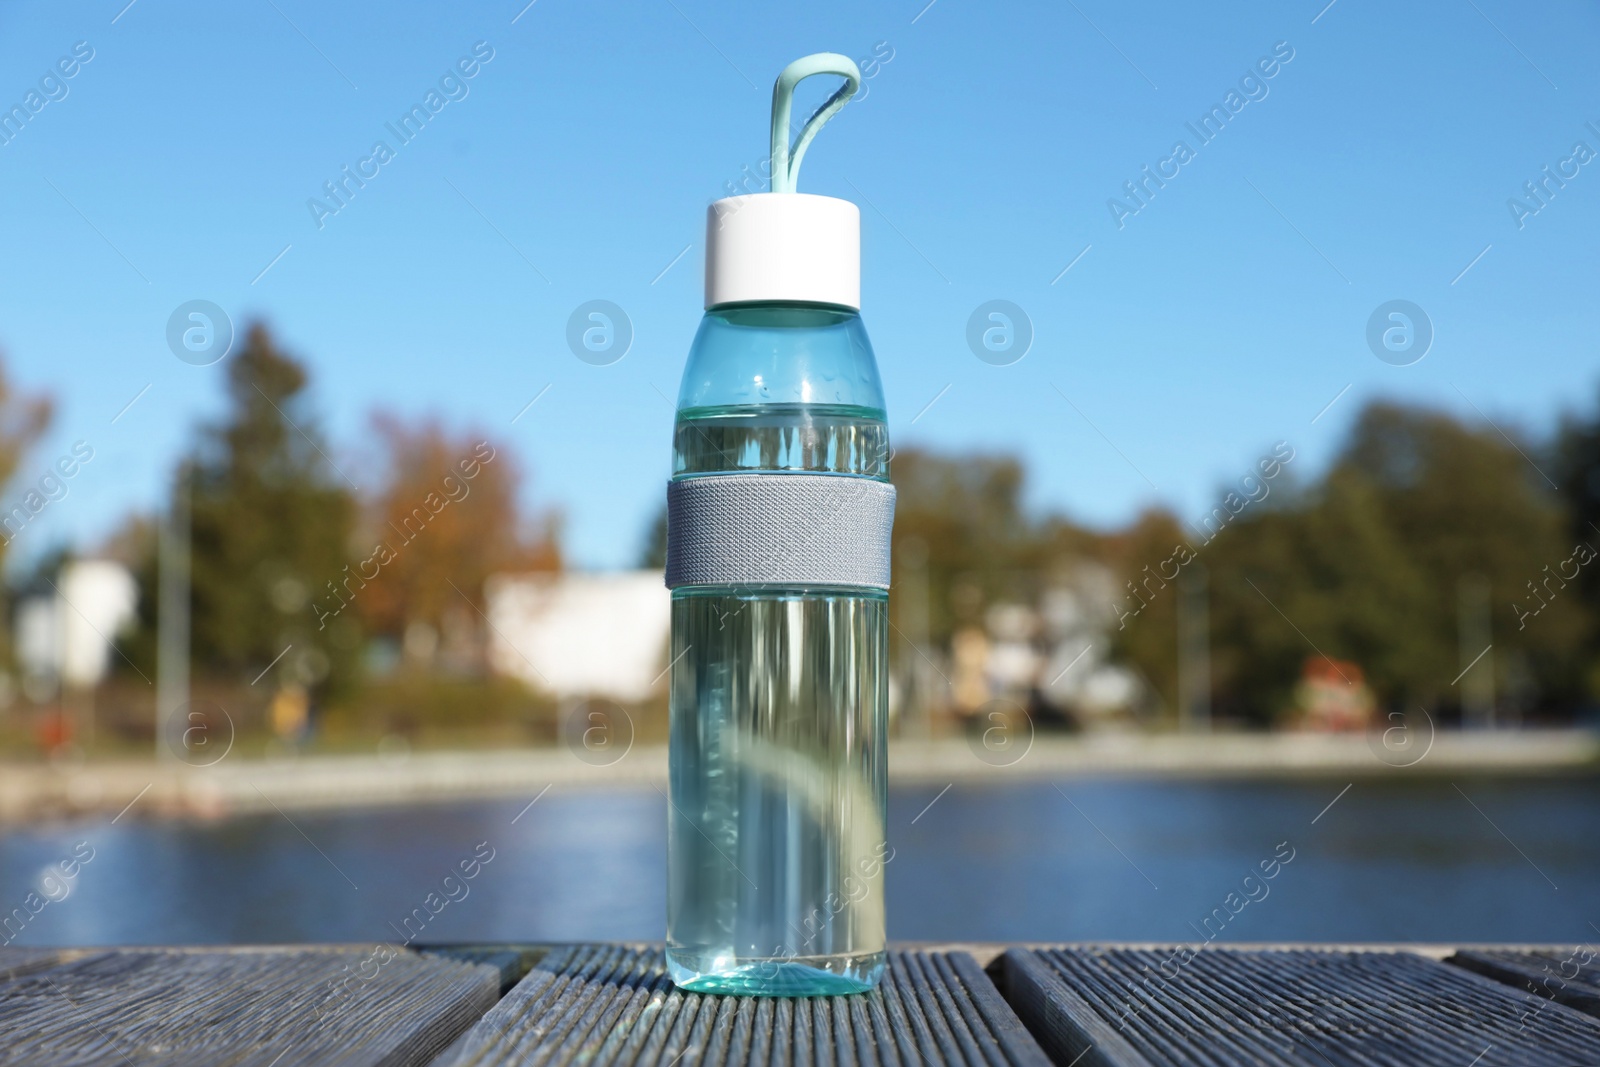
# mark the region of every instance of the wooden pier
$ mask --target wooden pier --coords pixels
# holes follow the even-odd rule
[[[786,998],[719,997],[680,992],[666,978],[659,946],[612,944],[508,945],[462,946],[281,946],[178,949],[0,949],[0,1064],[234,1067],[628,1064],[679,1065],[942,1064],[1125,1067],[1167,1064],[1441,1065],[1445,1067],[1600,1064],[1600,990],[1592,949],[1545,946],[1192,947],[1179,945],[911,946],[897,949],[880,990],[850,997]]]

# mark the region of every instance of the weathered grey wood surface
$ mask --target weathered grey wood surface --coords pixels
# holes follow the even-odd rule
[[[499,970],[501,977],[501,991],[502,996],[520,981],[538,960],[543,958],[554,947],[549,945],[459,944],[451,945],[419,946],[417,950],[426,956],[436,956],[492,966]]]
[[[363,965],[370,951],[312,951],[107,951],[24,972],[0,982],[0,1063],[42,1067],[177,1065],[200,1067],[318,1067],[329,1064],[394,1067],[424,1064],[497,1001],[501,974],[491,966],[415,955],[402,950],[381,966]]]
[[[1550,999],[1594,1016],[1600,1016],[1600,965],[1590,948],[1575,948],[1569,951],[1510,951],[1462,950],[1445,961],[1518,988],[1534,999],[1531,1003],[1536,1005],[1539,998]]]
[[[447,945],[405,951],[373,967],[373,949],[332,946],[96,950],[0,948],[0,1065],[172,1067],[449,1064],[453,1067],[627,1063],[667,1065],[1045,1064],[1097,1067],[1155,1064],[1285,1064],[1483,1067],[1499,1064],[1600,1065],[1600,1019],[1583,1013],[1597,1004],[1596,961],[1586,951],[1549,948],[1393,951],[1207,948],[1189,958],[1170,949],[1078,947],[1024,949],[970,948],[992,963],[986,975],[970,953],[948,945],[896,952],[881,990],[853,997],[787,999],[701,996],[675,990],[666,979],[660,949],[651,945]]]
[[[69,957],[69,951],[46,948],[26,948],[0,947],[0,981],[50,967]]]
[[[1057,1062],[1089,1067],[1142,1067],[1153,1064],[1287,1064],[1482,1067],[1499,1064],[1564,1066],[1600,1063],[1600,1021],[1547,999],[1532,1000],[1517,990],[1458,968],[1406,952],[1262,951],[1207,949],[1175,957],[1175,949],[1070,948],[1008,951],[991,967],[1011,1004]]]
[[[662,953],[654,948],[622,946],[569,946],[543,958],[506,998],[437,1062],[452,1067],[472,1067],[585,1063],[714,1065],[721,1064],[902,1064],[1047,1065],[1047,1059],[970,956],[963,953],[894,952],[882,988],[870,994],[846,997],[766,998],[705,996],[677,991],[666,978]]]

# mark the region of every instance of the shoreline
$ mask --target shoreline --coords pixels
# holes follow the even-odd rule
[[[666,746],[637,746],[609,765],[593,766],[565,747],[507,750],[451,750],[392,756],[317,755],[275,759],[229,759],[207,769],[153,760],[112,760],[68,764],[0,763],[0,826],[100,814],[121,818],[174,817],[212,819],[282,810],[322,810],[539,796],[548,788],[666,788]],[[1448,773],[1589,773],[1600,770],[1600,734],[1584,730],[1529,730],[1497,732],[1440,732],[1421,759],[1406,767],[1384,761],[1365,736],[1286,734],[1145,735],[1117,734],[1037,737],[1019,758],[1000,766],[994,753],[980,754],[962,738],[890,742],[890,784],[902,786],[1001,783],[1079,778],[1283,778],[1339,776],[1432,776]]]

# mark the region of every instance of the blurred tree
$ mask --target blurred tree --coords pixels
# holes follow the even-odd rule
[[[1552,448],[1552,472],[1568,507],[1569,537],[1575,551],[1580,544],[1593,553],[1600,553],[1600,391],[1593,408],[1585,414],[1568,414],[1563,418]],[[1576,576],[1572,565],[1561,567],[1569,560],[1579,564],[1582,553],[1574,552],[1553,564],[1558,580],[1552,588],[1559,591],[1563,580],[1570,582],[1574,594],[1583,601],[1591,619],[1600,618],[1600,559],[1592,559],[1578,566]],[[1600,627],[1591,626],[1583,645],[1582,683],[1585,697],[1592,702],[1600,699]],[[1548,577],[1542,572],[1536,582],[1541,585]]]
[[[667,551],[668,517],[664,503],[656,513],[647,529],[643,549],[639,558],[639,567],[649,569],[661,569],[665,567]]]
[[[1515,604],[1528,598],[1527,583],[1570,554],[1562,503],[1525,456],[1532,446],[1509,443],[1494,429],[1468,427],[1444,413],[1380,402],[1367,406],[1327,476],[1300,499],[1280,499],[1230,525],[1201,555],[1212,575],[1214,672],[1218,704],[1248,719],[1263,720],[1284,709],[1300,663],[1318,653],[1359,663],[1385,706],[1458,707],[1462,697],[1454,681],[1463,668],[1460,599],[1463,579],[1486,584],[1490,592],[1490,630],[1499,692],[1507,697],[1507,673],[1525,671],[1542,680],[1544,700],[1571,696],[1578,645],[1590,625],[1576,598],[1555,599],[1536,624],[1526,625]]]
[[[1400,700],[1403,684],[1420,677],[1427,686],[1455,660],[1454,611],[1437,621],[1450,643],[1427,642],[1431,632],[1422,609],[1426,583],[1402,548],[1377,497],[1363,480],[1337,468],[1299,500],[1282,497],[1225,529],[1201,557],[1210,572],[1214,706],[1221,715],[1263,724],[1289,711],[1290,696],[1308,657],[1323,655],[1357,663],[1384,696]],[[1449,669],[1437,683],[1446,685],[1456,669]]]
[[[946,457],[915,449],[897,451],[890,469],[897,492],[892,557],[896,585],[908,564],[924,571],[928,591],[926,636],[941,646],[960,623],[973,621],[985,600],[1006,596],[1019,578],[1018,568],[1036,562],[1037,533],[1021,510],[1022,464],[1014,457],[986,455]]]
[[[25,457],[51,423],[54,409],[53,401],[45,396],[26,396],[13,385],[4,365],[0,360],[0,488],[16,492],[0,504],[0,567],[4,566],[12,542],[48,503],[47,485],[40,485],[38,478],[47,477],[57,484],[60,480],[55,468],[47,468],[31,477],[29,484],[13,486]],[[7,661],[16,653],[11,633],[12,610],[9,596],[0,599],[0,635]],[[57,570],[66,553],[63,548],[44,552],[40,562],[53,561]],[[24,583],[11,593],[27,590]],[[54,581],[56,571],[51,570],[47,576]],[[36,564],[34,575],[42,573]]]
[[[390,413],[374,415],[373,427],[385,450],[384,484],[367,508],[365,549],[355,570],[364,581],[355,587],[352,599],[372,632],[406,643],[408,650],[430,662],[441,637],[458,659],[476,659],[486,578],[495,572],[561,569],[555,518],[547,516],[533,525],[524,521],[516,498],[524,477],[511,451],[477,433],[450,434],[435,420],[411,427]]]
[[[1111,606],[1118,619],[1112,632],[1112,656],[1133,666],[1150,687],[1158,703],[1171,712],[1176,709],[1177,675],[1176,587],[1161,576],[1175,572],[1177,549],[1189,547],[1190,538],[1173,514],[1163,509],[1150,509],[1141,514],[1130,527],[1105,538],[1101,558],[1118,576],[1117,601]]]
[[[47,429],[52,419],[54,406],[48,397],[23,395],[12,383],[2,361],[0,362],[0,487],[10,487],[27,453]],[[7,501],[0,510],[4,525],[0,525],[0,563],[4,562],[5,550],[36,513],[43,508],[46,497],[32,486],[23,486],[17,499]],[[55,470],[47,470],[50,477],[56,477]]]
[[[227,413],[219,424],[206,428],[179,481],[189,484],[191,518],[192,652],[196,669],[222,672],[248,680],[274,662],[280,681],[328,693],[346,690],[357,681],[361,633],[353,611],[320,621],[311,609],[312,601],[342,580],[358,511],[351,486],[327,454],[306,404],[307,371],[280,351],[263,325],[250,326],[242,350],[226,364]],[[154,605],[154,589],[149,587],[141,599]]]
[[[1472,577],[1486,581],[1491,591],[1491,629],[1501,676],[1520,659],[1542,683],[1543,700],[1572,696],[1577,652],[1591,624],[1577,598],[1558,596],[1535,620],[1521,617],[1517,604],[1539,605],[1529,590],[1545,573],[1570,555],[1569,521],[1555,484],[1528,458],[1538,450],[1531,442],[1509,440],[1492,426],[1469,427],[1441,413],[1377,403],[1367,408],[1346,463],[1373,483],[1398,537],[1425,578],[1424,605],[1429,618],[1438,620],[1436,639],[1444,646],[1454,642],[1461,579]],[[1451,679],[1461,670],[1460,656],[1445,651],[1438,664]],[[1415,674],[1409,688],[1419,697],[1429,687]],[[1435,692],[1446,693],[1449,683],[1434,681]]]

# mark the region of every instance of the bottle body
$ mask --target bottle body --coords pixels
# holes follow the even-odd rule
[[[679,986],[701,992],[789,995],[845,993],[872,988],[884,967],[883,870],[892,855],[886,843],[887,591],[858,585],[756,583],[680,585],[672,598],[668,931],[668,969]],[[734,474],[817,474],[886,482],[888,450],[881,387],[859,315],[846,309],[773,304],[713,309],[707,313],[686,368],[674,435],[674,480]]]

